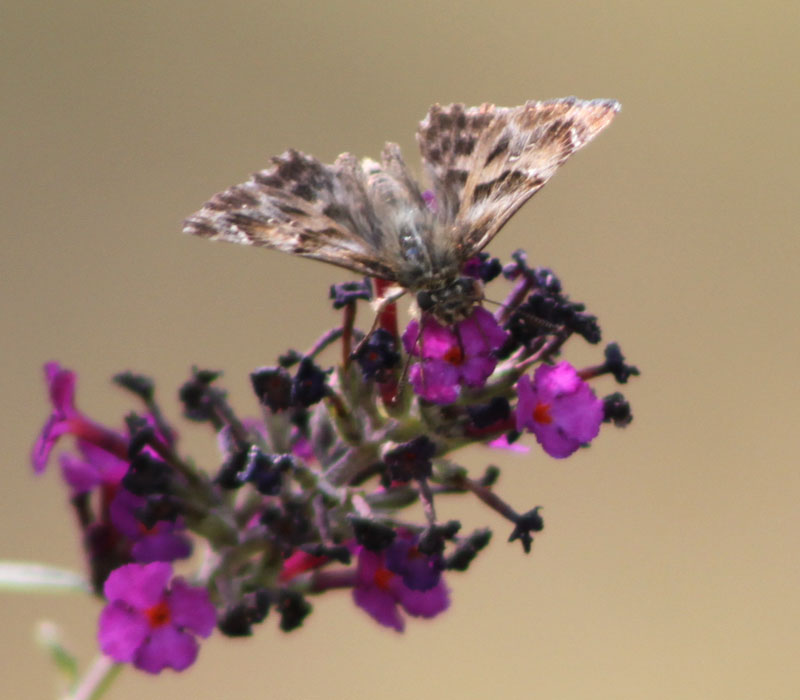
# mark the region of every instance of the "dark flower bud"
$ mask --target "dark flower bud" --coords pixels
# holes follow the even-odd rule
[[[128,371],[114,375],[113,382],[140,397],[146,403],[152,402],[154,397],[154,383],[151,378]]]
[[[147,529],[153,528],[157,522],[166,521],[174,523],[181,514],[182,516],[182,510],[180,501],[169,495],[155,494],[146,497],[145,504],[136,511],[135,515],[137,520]]]
[[[431,525],[423,531],[419,539],[418,546],[418,550],[423,554],[428,556],[435,555],[441,555],[445,547],[445,540],[453,539],[461,527],[461,523],[455,519],[441,525]]]
[[[394,540],[396,536],[396,532],[389,526],[370,519],[356,516],[349,516],[350,522],[353,528],[354,536],[358,544],[371,551],[378,552],[387,548]]]
[[[482,280],[485,284],[495,279],[503,270],[503,267],[498,258],[490,257],[488,253],[484,252],[480,252],[465,262],[462,268],[462,273],[467,276]]]
[[[291,404],[308,407],[320,401],[328,393],[327,380],[327,373],[316,366],[311,358],[305,357],[301,362],[291,385]]]
[[[494,465],[488,465],[483,476],[480,478],[479,483],[482,487],[488,488],[494,485],[500,477],[500,469]],[[507,437],[507,442],[511,442]]]
[[[269,613],[270,596],[265,588],[245,595],[240,602],[228,608],[220,617],[218,624],[220,631],[227,636],[234,637],[250,636],[252,632],[252,625],[263,622]]]
[[[491,531],[484,529],[475,532],[462,542],[460,542],[451,555],[446,559],[445,568],[460,571],[466,571],[469,566],[476,556],[478,552],[487,546],[491,538]]]
[[[609,343],[605,350],[605,370],[613,375],[618,383],[624,384],[632,376],[638,376],[640,373],[637,367],[625,364],[625,359],[618,344],[616,343]]]
[[[390,371],[400,365],[401,357],[398,351],[396,338],[387,330],[379,328],[368,337],[355,354],[355,358],[359,365],[365,378],[374,379],[379,382],[386,382],[391,378]]]
[[[262,495],[275,495],[280,492],[282,484],[282,473],[288,470],[293,463],[291,455],[282,455],[274,456],[265,454],[258,446],[252,446],[249,451],[245,467],[238,476],[240,482],[250,482]]]
[[[305,617],[311,612],[312,606],[305,600],[301,594],[293,591],[281,590],[278,595],[278,597],[275,607],[281,618],[280,627],[282,631],[287,632],[301,626]]]
[[[556,276],[554,272],[548,268],[541,267],[533,270],[533,278],[538,288],[551,295],[559,295],[562,290],[561,280]]]
[[[278,357],[278,362],[279,366],[287,369],[292,367],[297,364],[303,359],[303,355],[295,349],[290,349],[286,352]]]
[[[383,460],[388,469],[390,475],[393,480],[404,482],[413,479],[423,479],[429,477],[432,473],[432,459],[436,452],[436,445],[424,434],[412,440],[402,444],[384,454]]]
[[[250,446],[247,445],[232,452],[222,465],[214,480],[221,488],[228,490],[232,490],[240,487],[243,482],[241,476],[248,464]]]
[[[611,422],[617,427],[625,427],[632,422],[633,417],[629,403],[621,393],[617,392],[603,398],[604,406],[604,422]]]
[[[521,540],[525,554],[530,552],[533,539],[532,532],[539,532],[543,530],[544,526],[543,518],[539,515],[540,505],[536,508],[518,517],[515,527],[508,541],[511,542],[517,539]]]
[[[146,446],[154,444],[157,440],[155,428],[143,418],[134,413],[131,413],[126,416],[125,420],[130,438],[128,446],[128,456],[132,459],[142,451]]]
[[[131,461],[128,471],[122,480],[122,484],[127,490],[136,495],[145,496],[152,494],[166,494],[170,489],[172,474],[171,470],[166,463],[143,452],[138,455]]]
[[[330,299],[333,300],[333,308],[338,310],[359,300],[369,301],[372,297],[371,284],[369,278],[365,278],[361,281],[351,281],[339,284],[332,285],[330,289]]]
[[[504,266],[503,270],[503,274],[506,279],[513,280],[522,275],[530,276],[532,271],[528,264],[527,255],[524,250],[518,249],[512,253],[511,257],[513,261]]]
[[[179,397],[184,406],[184,414],[188,419],[200,422],[215,421],[216,419],[210,394],[211,385],[222,373],[214,371],[194,369],[193,377],[182,386],[179,391]]]
[[[269,407],[274,412],[285,410],[291,405],[292,379],[288,372],[280,367],[263,367],[250,374],[251,383],[255,393],[262,405]]]
[[[474,426],[479,429],[486,428],[500,421],[508,420],[510,413],[510,402],[504,397],[494,397],[489,403],[472,406],[467,406],[467,411],[471,419]]]
[[[576,313],[567,327],[583,337],[589,344],[598,344],[602,338],[602,333],[596,316],[585,313]]]

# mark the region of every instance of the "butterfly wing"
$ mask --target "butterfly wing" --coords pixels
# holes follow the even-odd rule
[[[273,159],[273,167],[254,174],[248,182],[233,187],[212,197],[200,210],[185,221],[183,232],[211,239],[269,248],[327,262],[359,273],[395,281],[396,275],[392,262],[383,255],[382,230],[366,191],[364,171],[354,157],[344,153],[333,165],[326,165],[314,158],[293,150]]]
[[[555,100],[530,102],[515,108],[500,108],[489,105],[465,109],[462,105],[434,106],[420,126],[418,136],[424,161],[433,180],[436,195],[444,204],[446,245],[455,248],[459,259],[464,261],[485,247],[514,213],[547,182],[561,164],[573,153],[585,145],[610,123],[619,108],[619,103],[612,100],[583,101],[573,97]]]

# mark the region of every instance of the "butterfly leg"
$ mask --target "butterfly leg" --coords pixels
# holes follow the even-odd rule
[[[392,304],[402,297],[406,292],[406,290],[398,287],[396,287],[385,296],[375,302],[374,306],[375,314],[371,327],[352,352],[350,356],[352,357],[358,354],[362,347],[369,339],[377,329],[381,320],[382,313]]]

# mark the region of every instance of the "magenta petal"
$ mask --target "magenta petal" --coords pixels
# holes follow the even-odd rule
[[[358,585],[363,587],[372,585],[378,570],[383,564],[383,556],[359,546],[357,552],[357,577]]]
[[[468,386],[474,388],[478,388],[483,386],[491,375],[497,363],[495,359],[487,356],[475,356],[469,358],[459,367],[462,380]]]
[[[518,381],[516,386],[518,395],[518,400],[516,410],[516,426],[518,431],[522,431],[526,428],[533,429],[534,425],[533,417],[533,412],[536,405],[536,396],[533,388],[531,378],[527,375],[523,375]]]
[[[172,566],[167,563],[156,562],[148,564],[128,564],[114,570],[107,579],[104,586],[104,594],[109,601],[120,600],[137,609],[144,610],[160,602],[163,597],[166,587],[172,575]]]
[[[31,460],[36,474],[42,473],[45,469],[51,452],[58,438],[69,430],[69,424],[60,416],[53,412],[49,417],[34,445],[31,455]]]
[[[567,362],[561,362],[555,366],[543,365],[539,366],[534,375],[534,382],[543,400],[548,401],[576,391],[580,386],[582,382],[575,369]]]
[[[530,452],[530,448],[528,446],[518,443],[520,442],[509,443],[507,436],[504,434],[493,440],[485,444],[489,447],[495,449],[502,449],[517,453],[524,454]]]
[[[570,396],[565,396],[555,402],[551,411],[555,422],[564,433],[574,438],[580,443],[587,443],[597,436],[604,416],[603,402],[596,397],[588,385],[584,384]]]
[[[181,671],[193,664],[198,654],[198,644],[192,636],[169,625],[165,625],[155,630],[140,648],[134,661],[134,665],[139,669],[155,674],[168,667]]]
[[[564,434],[562,430],[554,424],[544,425],[538,424],[534,424],[533,431],[537,440],[546,452],[551,456],[555,458],[564,458],[570,456],[581,446],[581,442]]]
[[[402,339],[403,344],[407,354],[415,356],[419,354],[419,345],[418,343],[420,328],[419,322],[415,320],[410,321],[403,334]]]
[[[123,488],[119,488],[110,505],[109,510],[111,522],[115,528],[127,537],[134,540],[138,539],[142,536],[143,526],[136,517],[137,510],[145,505],[145,499],[130,492]]]
[[[59,460],[63,476],[70,489],[73,496],[89,492],[101,483],[100,475],[92,464],[83,459],[71,454],[61,454]]]
[[[99,446],[85,440],[81,439],[77,441],[79,448],[85,459],[99,474],[103,482],[113,485],[119,483],[126,474],[129,467],[129,462],[120,458],[114,454]]]
[[[375,587],[357,587],[353,589],[353,601],[378,622],[383,625],[394,629],[400,632],[404,631],[404,621],[399,612],[397,604],[394,598],[388,591]]]
[[[426,591],[417,591],[410,589],[406,589],[401,593],[400,602],[406,612],[411,615],[417,617],[431,618],[437,615],[449,607],[449,592],[444,582],[440,580],[436,586]]]
[[[492,314],[482,307],[475,307],[471,315],[458,325],[458,331],[465,350],[468,355],[487,354],[501,347],[509,337],[508,333],[501,328]]]
[[[458,377],[458,372],[456,368],[442,360],[425,360],[412,366],[409,372],[409,379],[416,394],[431,402],[443,404],[451,403],[457,399],[459,394]]]
[[[140,563],[161,562],[168,562],[188,558],[192,552],[192,545],[189,538],[177,532],[154,532],[146,534],[136,541],[132,548],[131,553],[134,560]]]
[[[454,348],[458,347],[458,339],[452,330],[441,325],[432,319],[426,319],[424,324],[421,344],[422,358],[430,358],[441,359]]]
[[[48,362],[44,368],[46,381],[48,386],[51,402],[56,413],[60,413],[65,417],[75,413],[74,399],[75,393],[76,376],[74,372],[67,370],[62,370],[57,362]]]
[[[208,593],[205,589],[188,585],[183,579],[177,578],[172,582],[171,591],[169,595],[169,605],[172,621],[176,626],[187,629],[202,637],[209,637],[216,624],[216,611],[210,601]]]
[[[148,635],[150,628],[144,616],[119,601],[115,601],[107,605],[100,614],[98,630],[98,640],[101,651],[118,662],[129,662],[133,660],[136,651]]]

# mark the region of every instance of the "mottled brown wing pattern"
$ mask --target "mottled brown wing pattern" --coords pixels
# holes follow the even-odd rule
[[[273,159],[273,168],[256,173],[250,180],[214,196],[203,208],[185,222],[185,232],[202,237],[270,248],[327,262],[356,272],[389,280],[413,291],[451,288],[460,273],[461,263],[487,245],[519,207],[537,192],[570,155],[587,143],[609,124],[620,105],[612,100],[584,101],[568,98],[505,108],[487,104],[469,108],[459,104],[432,107],[420,126],[416,137],[437,198],[430,208],[393,143],[386,146],[380,163],[367,159],[360,162],[347,153],[340,156],[332,166],[293,150]]]
[[[443,106],[437,104],[432,106],[418,128],[417,139],[425,168],[431,181],[442,222],[446,225],[454,221],[459,210],[464,186],[470,173],[475,166],[473,155],[478,140],[495,117],[496,108],[489,104],[469,108],[460,103]]]
[[[396,277],[391,263],[383,254],[383,231],[366,194],[363,170],[356,159],[348,154],[341,155],[334,165],[326,165],[311,157],[292,149],[273,159],[273,167],[254,174],[248,182],[233,187],[216,195],[184,223],[184,232],[211,239],[270,248],[327,262],[362,274],[381,277],[393,281]]]
[[[560,165],[573,153],[589,142],[609,124],[620,105],[612,100],[583,101],[572,97],[555,100],[531,102],[516,108],[499,108],[489,105],[467,109],[460,105],[433,108],[421,125],[418,136],[425,161],[435,160],[428,166],[436,181],[435,190],[444,192],[448,202],[458,199],[458,208],[451,227],[447,227],[442,245],[456,248],[459,259],[465,260],[486,246],[515,212],[550,179]],[[449,163],[455,170],[448,174]]]

